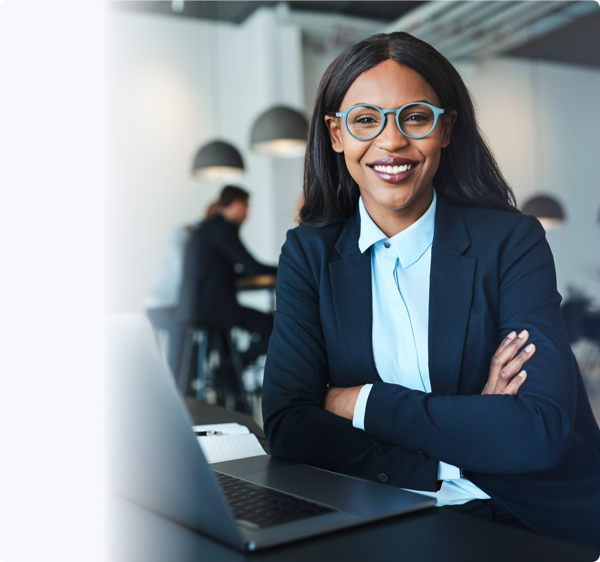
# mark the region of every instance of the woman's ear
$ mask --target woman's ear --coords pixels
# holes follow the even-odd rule
[[[341,119],[330,115],[325,115],[324,120],[329,132],[333,150],[339,153],[343,153],[343,146],[341,126]]]
[[[456,110],[451,110],[441,116],[441,125],[442,129],[441,134],[441,145],[443,149],[448,146],[450,142],[450,138],[452,129],[456,121],[458,114]]]

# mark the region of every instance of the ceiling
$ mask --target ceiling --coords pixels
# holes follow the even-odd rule
[[[504,53],[504,55],[571,64],[600,68],[600,8],[596,12],[585,16],[536,39]]]
[[[260,7],[265,6],[275,6],[279,1],[265,1],[261,0],[251,1],[189,1],[183,2],[183,9],[179,12],[173,10],[173,1],[163,1],[125,0],[108,2],[113,6],[122,9],[173,15],[177,17],[189,17],[225,21],[240,24]],[[305,11],[354,16],[375,20],[385,23],[397,19],[423,2],[417,1],[322,1],[291,1],[286,3],[292,11]]]
[[[504,56],[523,57],[600,68],[600,5],[598,10],[510,50],[503,53]],[[240,24],[260,7],[277,5],[280,0],[174,0],[184,5],[181,12],[173,12],[173,0],[109,0],[108,4],[115,8],[134,11],[169,15],[174,17],[197,18],[224,21]],[[378,31],[377,22],[381,22],[382,28],[387,24],[394,22],[415,8],[427,4],[427,0],[288,0],[287,5],[292,14],[309,14],[314,17],[321,13],[329,18],[336,16],[363,18],[376,28],[372,31],[368,28],[365,36]],[[311,26],[305,27],[305,36],[311,32]]]

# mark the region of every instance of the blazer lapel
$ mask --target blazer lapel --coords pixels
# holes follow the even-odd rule
[[[473,294],[476,259],[462,255],[471,244],[460,208],[452,205],[441,195],[437,202],[435,232],[432,248],[430,283],[428,348],[429,352],[429,371],[432,391],[440,394],[455,395],[457,391],[465,339]]]
[[[359,372],[364,383],[381,381],[375,366],[372,345],[372,299],[371,276],[371,251],[361,253],[358,247],[358,241],[360,229],[360,219],[357,211],[346,223],[336,245],[341,258],[329,264],[335,313],[340,340],[349,364],[354,372]]]

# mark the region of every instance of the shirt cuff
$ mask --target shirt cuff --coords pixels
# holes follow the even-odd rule
[[[461,478],[461,472],[459,468],[441,461],[440,460],[438,467],[438,480],[457,480]]]
[[[359,429],[364,430],[364,421],[368,397],[373,385],[371,384],[365,384],[361,389],[358,396],[355,407],[354,412],[353,420],[352,422],[354,427]]]

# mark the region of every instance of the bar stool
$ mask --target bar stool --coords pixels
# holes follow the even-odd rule
[[[216,362],[222,366],[224,357],[230,357],[234,373],[234,383],[236,387],[234,391],[234,398],[237,409],[247,414],[251,414],[251,410],[242,379],[243,366],[241,357],[231,336],[230,330],[212,325],[194,324],[185,328],[184,342],[177,382],[182,395],[186,396],[190,380],[194,348],[197,348],[197,367],[195,375],[195,382],[196,398],[201,401],[206,401],[207,397],[206,393],[207,385],[215,383]],[[225,342],[226,349],[222,349]],[[219,392],[223,389],[215,389]]]

